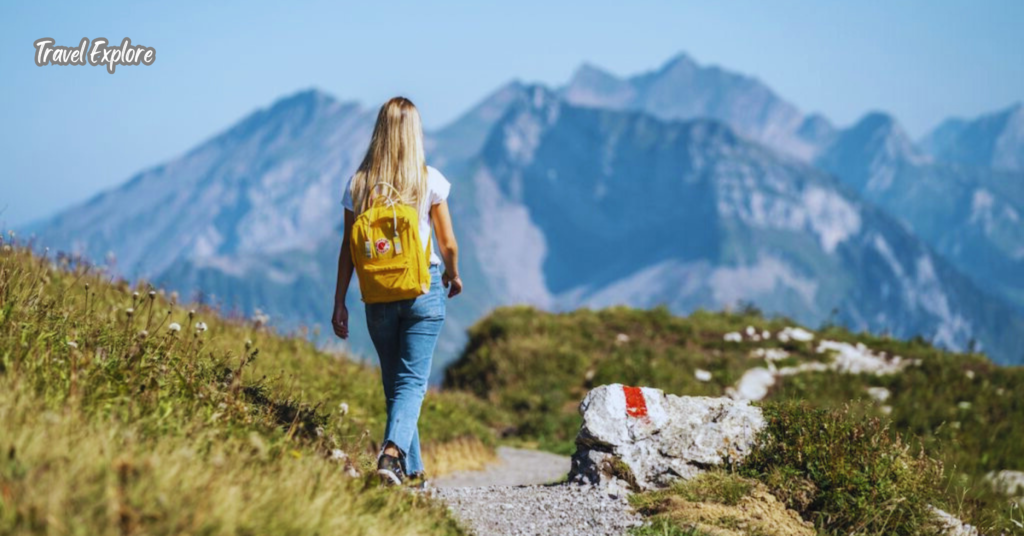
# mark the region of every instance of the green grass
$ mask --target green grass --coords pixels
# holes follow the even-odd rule
[[[345,476],[355,471],[368,475],[384,423],[384,401],[376,369],[321,352],[302,337],[286,337],[244,319],[220,317],[202,306],[191,311],[147,285],[105,280],[103,274],[86,266],[34,257],[25,249],[5,247],[0,253],[0,451],[0,534],[460,534],[443,508],[406,492],[379,490],[369,476]],[[503,422],[502,414],[477,398],[461,393],[428,393],[420,422],[428,471],[432,473],[475,465],[492,456],[495,438],[489,424]]]
[[[909,535],[925,533],[929,522],[928,504],[935,504],[940,497],[942,474],[941,464],[905,442],[899,435],[890,433],[887,423],[879,418],[854,415],[847,409],[814,408],[808,402],[762,403],[767,425],[760,434],[758,445],[738,468],[740,473],[769,483],[771,490],[804,518],[812,520],[817,527],[844,534],[878,534]],[[806,496],[793,493],[798,487]]]
[[[793,366],[812,361],[828,362],[829,358],[815,351],[818,339],[857,343],[922,363],[891,376],[845,375],[832,372],[810,372],[779,378],[764,403],[802,401],[817,409],[843,411],[848,423],[898,440],[915,455],[922,450],[943,467],[934,504],[988,530],[1012,532],[1021,530],[1010,520],[1013,514],[1005,497],[994,494],[982,476],[999,469],[1024,470],[1024,406],[1019,395],[1024,386],[1024,367],[999,367],[979,353],[956,353],[939,350],[920,338],[907,341],[850,331],[834,326],[822,326],[813,342],[779,342],[775,336],[763,341],[726,342],[723,334],[751,327],[777,334],[782,327],[798,325],[783,317],[766,318],[752,307],[733,313],[698,311],[686,317],[676,317],[663,308],[645,311],[622,307],[552,314],[525,307],[500,308],[473,326],[465,353],[446,372],[445,387],[465,390],[511,414],[516,427],[508,431],[506,440],[536,445],[555,452],[571,454],[581,421],[577,405],[591,387],[611,383],[656,387],[677,395],[720,396],[750,368],[765,364],[749,355],[756,348],[782,348],[790,354],[779,366]],[[770,485],[773,480],[799,483],[789,502],[798,505],[811,499],[811,491],[819,482],[803,468],[780,463],[765,469],[760,478]],[[867,397],[867,387],[887,387],[892,396],[882,404]],[[829,511],[821,501],[853,500],[839,493],[824,499],[816,494],[817,512]],[[711,381],[699,382],[693,374],[699,369],[710,371]],[[845,524],[837,517],[813,519],[820,525]]]

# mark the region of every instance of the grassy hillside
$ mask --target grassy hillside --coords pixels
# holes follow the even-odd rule
[[[764,403],[767,411],[777,411],[775,403],[801,400],[825,411],[842,411],[853,421],[877,419],[890,435],[942,462],[942,496],[934,500],[982,526],[1019,530],[1010,520],[1010,503],[993,493],[981,477],[990,470],[1024,470],[1024,367],[996,367],[981,353],[958,354],[940,350],[922,340],[906,341],[849,332],[837,327],[822,327],[811,341],[779,341],[777,333],[795,324],[784,318],[765,318],[754,309],[733,314],[697,312],[685,318],[673,316],[665,308],[648,311],[619,308],[551,314],[525,307],[501,308],[472,327],[466,353],[446,372],[445,387],[467,391],[513,414],[517,426],[507,432],[508,440],[535,444],[555,452],[571,453],[580,421],[577,405],[590,387],[610,383],[651,386],[679,395],[723,396],[749,368],[767,365],[762,353],[769,349],[784,350],[787,356],[774,364],[779,367],[830,361],[829,352],[816,352],[822,339],[863,344],[874,351],[921,362],[892,375],[842,374],[832,371],[807,372],[781,377],[770,389]],[[882,403],[867,395],[870,387],[888,389],[889,397]],[[805,431],[825,424],[829,419],[819,416],[819,424],[803,423]],[[697,379],[697,370],[711,372],[708,382]],[[739,333],[741,341],[726,340],[727,333]],[[759,340],[746,335],[749,327]]]
[[[143,283],[108,282],[94,270],[62,260],[41,259],[7,243],[0,252],[0,458],[0,534],[452,534],[461,532],[441,507],[410,494],[381,491],[369,476],[384,423],[384,402],[378,374],[373,368],[320,352],[301,337],[284,337],[245,319],[220,318],[201,306],[192,311]],[[502,422],[492,408],[468,394],[429,393],[422,416],[427,471],[434,473],[481,463],[493,455],[494,436],[484,422]]]

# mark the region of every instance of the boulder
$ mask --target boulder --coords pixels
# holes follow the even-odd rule
[[[610,384],[598,387],[589,392],[579,407],[584,421],[576,439],[577,450],[573,457],[570,480],[574,482],[601,485],[609,494],[622,496],[631,490],[646,490],[666,486],[676,479],[693,477],[708,468],[730,462],[739,462],[751,451],[757,434],[765,424],[761,411],[744,400],[726,398],[675,396],[657,389]]]

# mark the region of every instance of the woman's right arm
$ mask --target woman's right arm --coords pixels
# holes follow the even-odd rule
[[[459,275],[458,264],[458,247],[452,226],[447,201],[442,202],[431,206],[431,214],[433,225],[437,238],[440,253],[445,265],[445,271],[442,277],[442,282],[449,290],[448,297],[452,298],[462,292],[462,282]]]
[[[348,312],[345,303],[348,289],[354,270],[354,265],[351,257],[350,240],[351,232],[355,217],[354,213],[350,210],[345,210],[343,239],[339,255],[334,310],[332,316],[332,326],[337,336],[346,340],[348,336]]]

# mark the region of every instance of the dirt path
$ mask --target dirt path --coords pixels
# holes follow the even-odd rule
[[[456,473],[434,481],[431,493],[447,502],[453,513],[464,526],[479,536],[504,535],[621,535],[642,522],[640,517],[630,509],[624,499],[611,498],[594,487],[571,484],[549,484],[562,480],[570,468],[570,458],[537,451],[500,447],[498,451],[499,461],[482,471]]]
[[[540,451],[503,447],[499,447],[497,451],[499,462],[489,465],[484,471],[464,471],[444,476],[433,481],[435,488],[451,488],[548,484],[561,480],[568,474],[571,460],[567,457]]]

